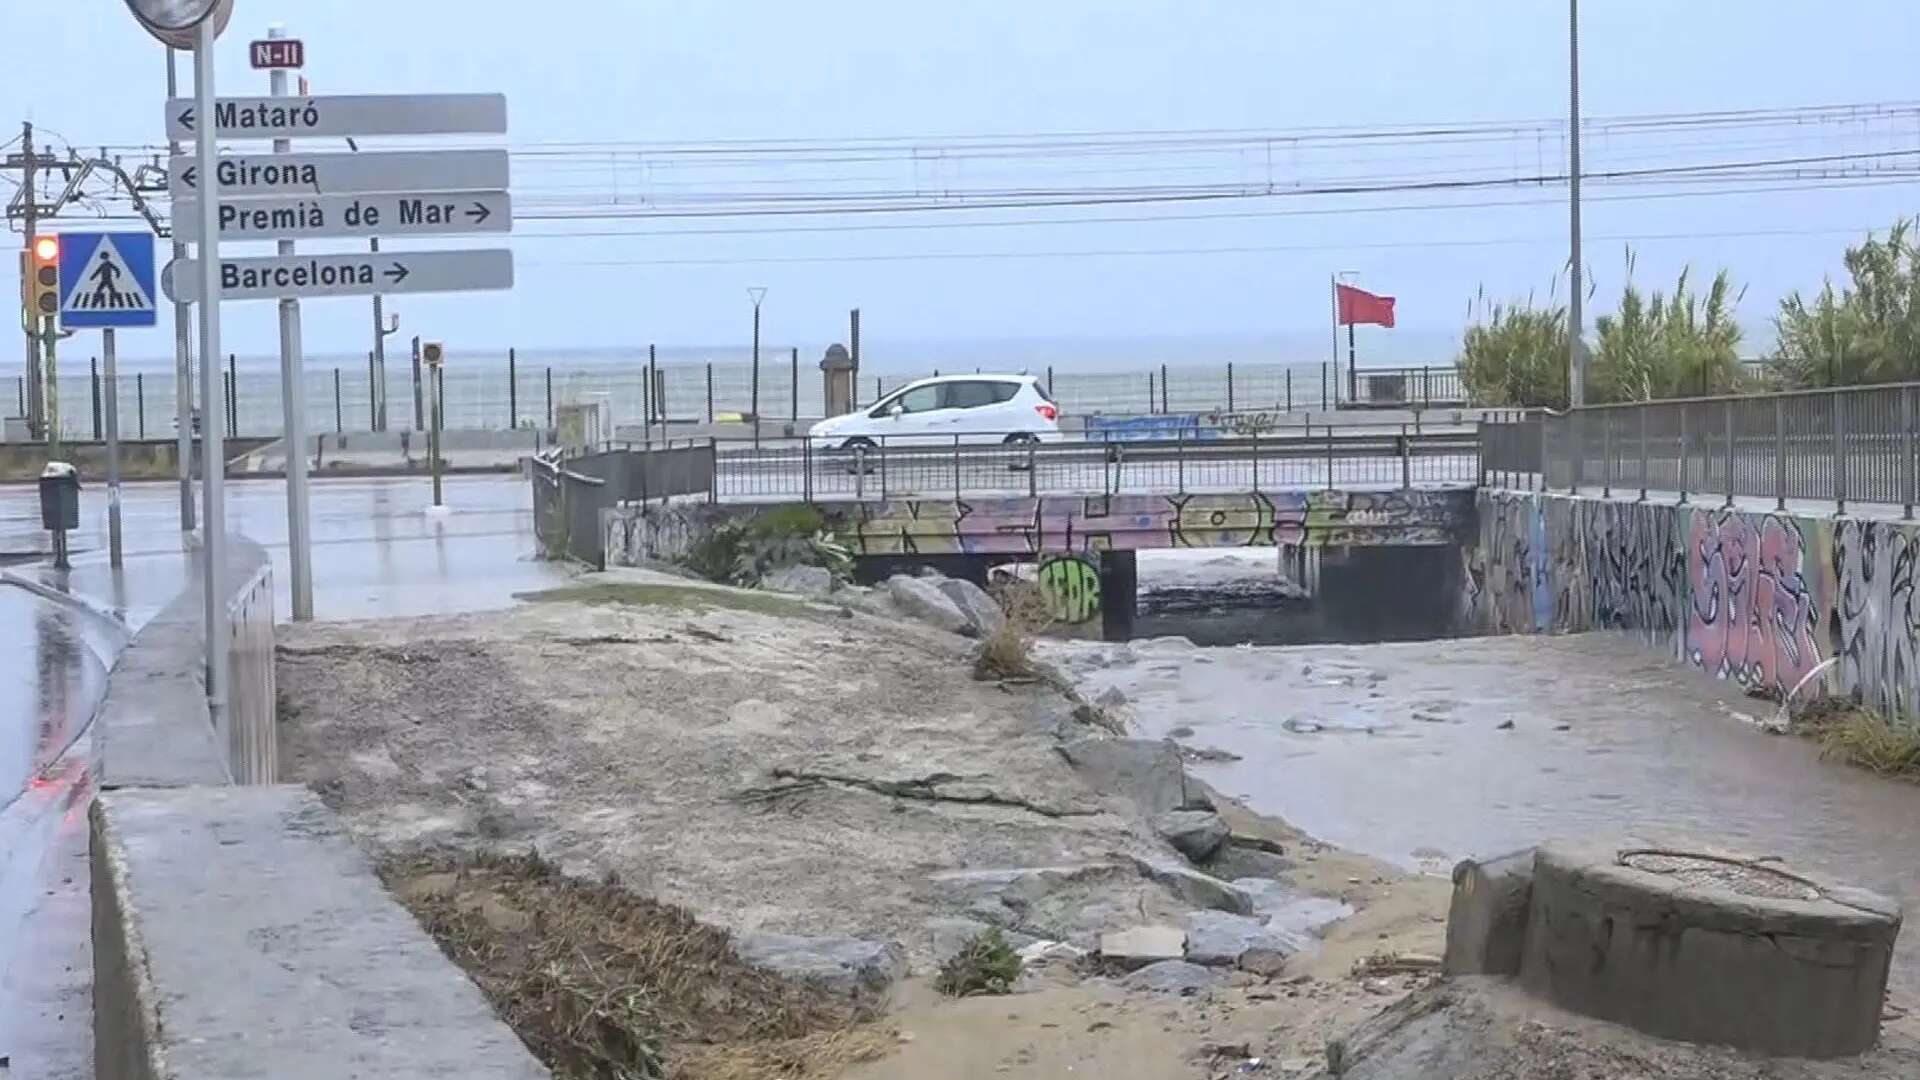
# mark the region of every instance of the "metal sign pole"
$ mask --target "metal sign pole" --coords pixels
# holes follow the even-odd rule
[[[203,535],[206,649],[206,687],[210,721],[215,732],[226,731],[229,683],[228,649],[230,634],[225,587],[224,424],[209,414],[201,423],[203,454]],[[217,200],[205,199],[199,202],[197,271],[200,276],[198,295],[201,342],[201,400],[208,408],[220,398],[216,373],[220,354],[221,267],[219,257]],[[197,107],[207,116],[215,116],[214,56],[215,20],[206,19],[197,27],[194,57]],[[217,141],[212,124],[195,135],[197,157],[202,176],[214,176],[217,163]]]
[[[112,327],[102,329],[102,356],[105,382],[104,403],[104,431],[106,443],[110,556],[110,564],[115,570],[123,566],[123,549],[119,431],[118,420],[116,334]]]
[[[190,305],[176,302],[173,306],[174,324],[177,470],[180,488],[180,526],[183,534],[191,533],[196,525],[192,473],[194,395],[192,385],[191,350],[192,318]],[[169,46],[166,50],[167,62],[167,91],[169,100],[177,94],[176,50]],[[172,257],[175,262],[183,261],[187,254],[186,239],[177,226],[172,234]],[[169,139],[169,155],[180,155],[181,143]]]
[[[312,555],[309,515],[308,463],[306,452],[303,349],[299,300],[285,297],[278,302],[284,440],[292,618],[298,622],[312,619]],[[287,76],[285,68],[274,68],[269,75],[271,96],[278,98],[287,96]],[[206,172],[209,196],[198,201],[212,213],[218,213],[218,177]],[[291,153],[291,140],[282,138],[273,140],[274,155]],[[284,258],[296,254],[293,240],[278,241],[278,254]],[[268,41],[284,39],[285,28],[277,25],[268,28]]]

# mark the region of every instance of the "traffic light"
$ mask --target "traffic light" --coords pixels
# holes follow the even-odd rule
[[[59,268],[61,247],[58,236],[38,236],[22,257],[23,299],[28,317],[54,318],[59,314],[60,298]]]
[[[444,360],[444,347],[442,343],[436,342],[424,342],[421,347],[422,357],[422,362],[426,365],[433,368],[439,368]]]

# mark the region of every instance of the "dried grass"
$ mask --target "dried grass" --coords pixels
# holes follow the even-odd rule
[[[1826,712],[1811,723],[1803,715],[1802,722],[1809,723],[1821,746],[1822,757],[1867,769],[1881,775],[1920,781],[1920,728],[1893,726],[1876,713],[1861,706],[1853,705],[1849,708]]]
[[[1034,639],[1054,626],[1057,620],[1043,589],[1034,582],[1014,581],[996,588],[993,594],[1006,617],[1003,625],[983,639],[975,661],[975,677],[984,681],[1005,680],[1031,680],[1042,676],[1033,661],[1032,648]]]
[[[396,857],[382,866],[382,877],[451,958],[475,980],[502,1017],[559,1080],[658,1080],[663,1077],[724,1080],[754,1080],[835,1075],[848,1064],[884,1053],[886,1039],[859,1026],[875,1017],[875,1006],[749,966],[735,956],[726,932],[699,922],[685,910],[631,894],[612,882],[599,885],[572,880],[536,857],[456,856]]]
[[[935,982],[936,989],[941,993],[956,997],[1009,994],[1022,969],[1022,960],[998,928],[991,928],[969,939],[963,947],[943,964]]]

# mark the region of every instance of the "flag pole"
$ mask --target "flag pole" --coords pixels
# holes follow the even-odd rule
[[[1357,401],[1357,358],[1355,324],[1352,320],[1347,324],[1348,336],[1349,368],[1349,390],[1348,397],[1349,401]]]
[[[1334,367],[1335,375],[1336,399],[1337,397],[1337,371],[1339,356],[1339,326],[1338,275],[1333,273],[1330,277],[1330,296],[1332,320],[1333,344],[1332,362]],[[1323,402],[1323,407],[1327,404]]]

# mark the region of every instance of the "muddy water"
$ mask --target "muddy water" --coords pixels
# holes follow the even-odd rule
[[[1694,838],[1786,860],[1900,898],[1910,911],[1920,910],[1920,788],[1819,760],[1815,747],[1800,739],[1764,734],[1749,720],[1772,709],[1620,635],[1594,634],[1563,637],[1512,637],[1364,646],[1198,648],[1176,638],[1123,644],[1061,643],[1047,650],[1093,694],[1118,687],[1135,726],[1145,734],[1230,751],[1241,760],[1196,766],[1209,783],[1332,843],[1420,869],[1443,872],[1459,857],[1500,853],[1552,837]],[[1894,981],[1909,996],[1920,992],[1920,934],[1910,928],[1903,936]]]

